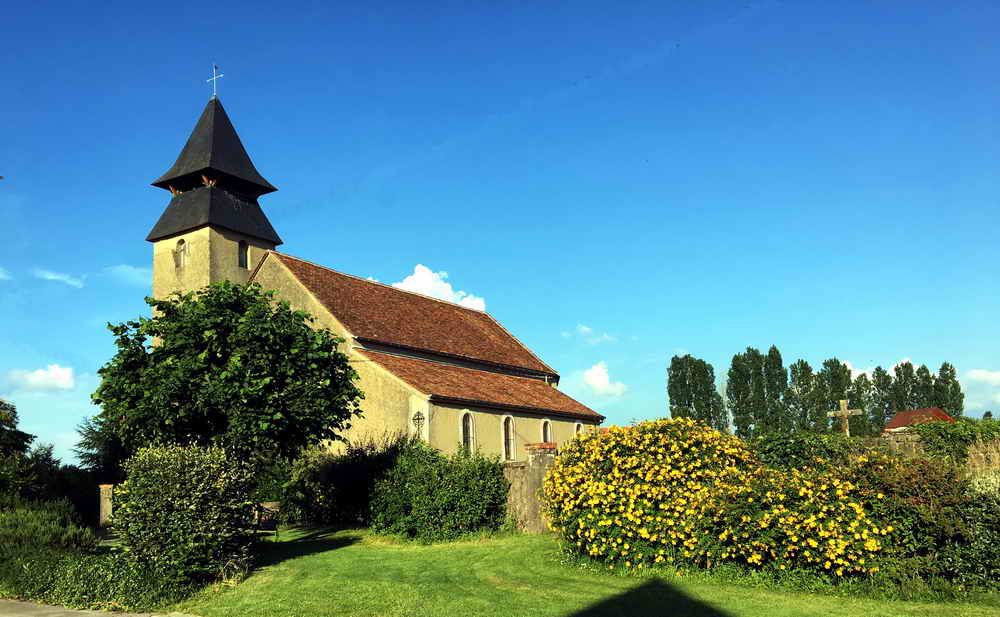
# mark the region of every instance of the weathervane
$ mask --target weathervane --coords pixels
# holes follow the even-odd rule
[[[221,73],[216,74],[219,68],[218,65],[213,64],[213,77],[206,80],[207,82],[211,82],[213,87],[213,93],[212,98],[217,98],[217,80],[225,75]]]

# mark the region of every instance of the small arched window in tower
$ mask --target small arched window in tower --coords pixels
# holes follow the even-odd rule
[[[471,413],[466,412],[462,417],[461,430],[462,448],[467,453],[471,453],[474,447],[473,438],[473,421]]]
[[[175,268],[181,269],[186,265],[187,249],[186,241],[183,239],[179,239],[176,244],[173,253]]]
[[[583,427],[582,423],[576,423],[575,426],[575,435],[579,435],[582,433]]]
[[[245,241],[240,241],[238,247],[238,264],[240,268],[244,269],[248,269],[249,257],[249,244]]]
[[[503,440],[504,456],[505,460],[513,460],[514,456],[514,432],[513,419],[510,417],[505,417],[503,423]]]
[[[542,431],[541,440],[543,443],[547,443],[551,442],[551,429],[549,420],[544,420],[542,424]]]

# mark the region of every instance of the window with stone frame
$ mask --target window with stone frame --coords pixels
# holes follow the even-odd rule
[[[472,413],[467,412],[462,416],[461,429],[461,441],[463,449],[466,453],[471,453],[474,447],[473,428],[473,422]]]
[[[503,442],[504,460],[514,460],[514,423],[512,418],[508,416],[504,418],[503,425]]]
[[[244,269],[248,269],[249,259],[249,244],[245,241],[240,241],[238,247],[238,264],[240,268]]]

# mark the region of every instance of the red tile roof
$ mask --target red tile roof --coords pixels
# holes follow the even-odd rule
[[[921,408],[923,409],[907,410],[898,412],[889,422],[883,430],[889,430],[908,427],[917,424],[934,421],[943,421],[953,423],[956,421],[940,408]]]
[[[593,421],[602,421],[604,417],[541,380],[458,366],[364,349],[362,354],[386,369],[435,401],[570,416]]]
[[[487,313],[342,273],[284,254],[272,252],[356,338],[409,348],[424,350],[497,364],[524,368],[556,376],[556,372],[537,357]]]

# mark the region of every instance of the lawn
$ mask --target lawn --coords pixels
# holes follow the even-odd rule
[[[539,617],[670,616],[736,617],[821,615],[826,616],[997,616],[998,606],[893,602],[781,592],[688,580],[677,576],[633,577],[593,572],[562,562],[553,536],[510,536],[447,544],[423,546],[378,536],[362,530],[336,531],[291,530],[263,546],[257,570],[241,585],[208,590],[171,609],[207,617],[413,616]]]

